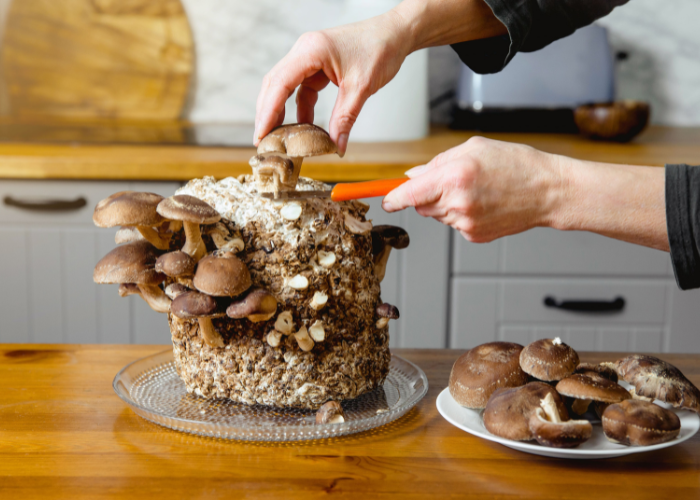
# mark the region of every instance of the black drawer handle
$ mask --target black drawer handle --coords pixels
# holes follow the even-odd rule
[[[544,305],[548,307],[577,312],[620,312],[624,309],[626,302],[623,297],[618,297],[610,301],[588,300],[563,300],[558,302],[555,298],[548,296],[544,298]]]
[[[87,199],[81,196],[73,200],[56,200],[26,201],[15,199],[10,196],[6,196],[3,200],[4,205],[30,211],[51,212],[63,212],[79,210],[87,205]]]

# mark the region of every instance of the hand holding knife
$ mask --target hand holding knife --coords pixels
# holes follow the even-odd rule
[[[288,191],[280,192],[277,197],[272,193],[262,193],[261,196],[265,198],[283,200],[319,198],[328,198],[336,202],[383,196],[386,195],[394,189],[409,180],[409,178],[399,178],[397,179],[384,179],[371,181],[350,183],[337,183],[331,190],[303,191]]]

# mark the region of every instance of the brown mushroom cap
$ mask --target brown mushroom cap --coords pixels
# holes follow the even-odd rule
[[[615,367],[618,376],[635,387],[636,394],[643,397],[661,400],[677,408],[688,409],[700,414],[700,390],[682,374],[680,370],[671,364],[653,356],[635,354],[628,356],[617,361]]]
[[[381,303],[376,307],[376,312],[379,317],[391,319],[399,319],[400,315],[399,311],[397,307],[387,303]]]
[[[410,242],[410,238],[407,232],[401,227],[390,225],[378,225],[373,227],[371,231],[373,248],[373,252],[376,256],[382,249],[385,244],[397,249],[403,249],[409,246]]]
[[[191,291],[190,289],[180,283],[175,282],[168,285],[165,289],[165,293],[169,298],[173,300],[180,295]]]
[[[160,224],[165,220],[155,211],[158,204],[163,200],[162,196],[152,193],[145,192],[123,191],[114,194],[100,201],[96,206],[93,215],[93,221],[98,227],[131,226],[155,226]]]
[[[168,219],[199,224],[212,224],[218,222],[221,217],[218,212],[205,202],[193,196],[187,195],[175,195],[160,202],[157,207],[157,213]]]
[[[171,305],[171,310],[172,314],[182,319],[211,318],[218,317],[222,317],[226,314],[219,309],[216,301],[213,297],[194,291],[188,291],[177,296],[173,301]]]
[[[621,386],[599,375],[589,373],[588,375],[580,374],[573,374],[559,381],[556,386],[556,389],[561,395],[573,398],[604,402],[605,403],[616,403],[632,398],[627,390]]]
[[[260,141],[259,145],[257,150],[258,154],[271,153],[284,153],[291,157],[305,157],[337,153],[337,146],[332,141],[328,133],[320,127],[306,123],[301,124],[296,124],[284,125],[276,128]]]
[[[646,446],[670,441],[678,436],[681,425],[679,417],[673,412],[652,403],[636,400],[626,400],[620,403],[609,405],[602,414],[602,424],[605,435],[612,442],[636,446]]]
[[[528,376],[521,369],[519,363],[519,356],[523,346],[514,343],[504,342],[491,342],[475,347],[458,358],[453,365],[449,381],[449,387],[450,393],[456,402],[462,406],[470,408],[484,408],[490,397],[497,389],[522,386],[527,382]]]
[[[161,255],[156,261],[155,266],[155,270],[171,277],[188,276],[193,276],[196,265],[196,262],[190,255],[178,250]]]
[[[580,363],[576,369],[574,373],[580,373],[585,375],[590,374],[595,374],[603,377],[613,382],[617,382],[618,378],[617,374],[613,368],[604,364]]]
[[[531,440],[535,438],[529,426],[529,422],[533,412],[539,408],[541,401],[550,393],[562,421],[569,420],[568,413],[561,398],[554,388],[544,382],[531,382],[520,387],[496,390],[489,399],[483,414],[483,420],[485,428],[494,435],[508,439],[520,441]]]
[[[277,310],[277,301],[275,297],[265,290],[257,288],[251,291],[243,298],[230,304],[226,311],[227,315],[232,318],[237,319],[247,318],[251,321],[256,322],[265,321],[271,318]]]
[[[155,263],[160,253],[147,241],[143,240],[122,245],[115,248],[102,258],[95,267],[93,274],[93,282],[103,284],[132,283],[150,285],[155,285],[164,281],[165,276],[155,270]]]
[[[547,381],[553,381],[560,380],[573,373],[579,363],[579,359],[575,350],[557,338],[553,339],[542,339],[534,342],[526,346],[522,351],[520,355],[520,364],[523,371],[540,380]]]
[[[240,294],[249,288],[252,284],[250,273],[245,264],[237,257],[229,252],[225,252],[220,255],[211,254],[205,257],[199,261],[193,282],[195,287],[200,291],[213,296],[226,296],[233,297]]]
[[[337,401],[328,401],[320,407],[316,414],[315,418],[316,424],[329,424],[342,423],[346,420],[342,406]]]

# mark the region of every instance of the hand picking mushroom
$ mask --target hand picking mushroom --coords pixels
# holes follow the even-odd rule
[[[653,356],[635,354],[618,360],[615,364],[615,369],[619,377],[626,382],[633,385],[638,396],[646,397],[660,400],[669,404],[676,408],[688,409],[700,414],[700,390],[673,365]]]
[[[190,195],[175,195],[160,202],[157,207],[158,214],[167,219],[175,221],[182,221],[186,237],[186,241],[182,251],[188,254],[197,262],[206,254],[206,248],[201,236],[200,224],[213,224],[219,221],[221,217],[219,213],[206,203]]]
[[[462,406],[469,408],[485,408],[490,397],[497,389],[502,388],[519,387],[527,383],[528,375],[521,370],[519,362],[519,356],[524,346],[515,343],[503,342],[493,342],[476,346],[456,360],[452,368],[449,381],[449,391],[456,402]]]
[[[608,406],[602,416],[602,424],[605,436],[611,442],[635,446],[646,446],[666,442],[676,438],[680,431],[681,425],[679,417],[673,412],[652,403],[636,400],[628,400]]]
[[[323,155],[337,153],[337,148],[326,131],[319,127],[311,124],[304,123],[302,124],[296,124],[284,125],[276,128],[261,140],[257,149],[257,154],[274,153],[280,153],[285,154],[290,157],[305,157]]]
[[[531,382],[520,387],[496,390],[489,399],[483,414],[484,427],[491,433],[497,436],[512,440],[523,441],[535,439],[534,433],[530,429],[529,422],[532,415],[540,406],[540,402],[550,393],[562,421],[569,421],[568,413],[562,399],[552,386],[541,382]]]
[[[371,231],[372,239],[372,251],[374,258],[375,274],[380,282],[384,279],[388,259],[392,248],[401,249],[408,247],[410,240],[408,233],[400,227],[388,225],[379,225],[373,227]]]
[[[101,201],[96,205],[93,215],[93,222],[99,227],[108,228],[118,226],[131,226],[136,227],[143,237],[159,250],[169,250],[170,237],[165,237],[153,228],[163,223],[165,219],[155,211],[159,203],[163,200],[162,196],[153,193],[126,191],[116,193]]]
[[[218,309],[216,300],[212,297],[195,291],[190,291],[177,296],[173,301],[171,309],[172,314],[181,319],[197,319],[199,324],[199,331],[202,338],[207,345],[211,347],[224,347],[223,339],[212,323],[212,318],[222,317],[226,314]]]
[[[547,381],[555,381],[560,380],[573,373],[579,363],[579,359],[575,350],[563,342],[558,337],[554,339],[542,339],[534,342],[526,346],[522,351],[520,355],[520,364],[523,371],[540,380]]]
[[[245,297],[232,303],[226,310],[228,317],[236,319],[246,318],[254,323],[267,321],[273,317],[277,309],[277,301],[274,296],[265,290],[259,288],[250,291]]]
[[[557,406],[551,394],[547,394],[544,399],[540,401],[540,408],[535,409],[529,421],[530,430],[539,444],[549,447],[562,448],[573,448],[586,441],[592,436],[592,426],[590,422],[586,420],[572,420],[562,421],[557,410]]]
[[[220,297],[234,297],[246,291],[252,284],[250,273],[245,264],[237,257],[231,253],[224,251],[221,255],[213,254],[207,256],[199,261],[193,281],[194,286],[200,291],[209,295]]]
[[[193,277],[196,264],[195,260],[191,256],[184,252],[178,250],[161,255],[156,261],[155,266],[156,271],[164,274],[170,277]]]
[[[386,327],[390,319],[399,319],[400,315],[399,311],[397,307],[387,303],[383,303],[378,305],[376,309],[377,316],[381,317],[376,324],[376,328],[382,328]]]
[[[95,267],[93,277],[94,283],[105,284],[113,284],[132,283],[138,285],[142,298],[148,303],[151,308],[157,312],[168,313],[170,306],[170,300],[159,286],[164,281],[165,276],[155,271],[155,262],[158,256],[157,250],[147,241],[138,241],[116,247],[101,259]]]
[[[316,414],[315,420],[317,425],[324,424],[330,424],[343,423],[345,420],[344,412],[342,406],[336,401],[328,401],[327,403],[323,404]]]
[[[631,398],[629,392],[621,386],[596,373],[589,372],[588,374],[575,373],[559,381],[556,386],[557,392],[563,396],[574,399],[571,405],[571,409],[575,414],[580,415],[584,414],[588,409],[591,402],[595,401],[608,404],[617,403]]]

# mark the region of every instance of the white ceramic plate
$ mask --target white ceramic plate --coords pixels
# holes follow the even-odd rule
[[[593,424],[593,433],[591,439],[576,448],[566,449],[551,448],[542,446],[534,441],[522,442],[510,440],[498,437],[488,432],[483,425],[482,411],[464,408],[456,403],[446,388],[441,392],[436,401],[437,409],[444,418],[453,425],[469,433],[484,439],[498,443],[516,450],[528,453],[558,458],[579,459],[592,459],[609,458],[661,449],[676,445],[687,440],[697,433],[700,428],[700,417],[695,413],[685,410],[676,410],[665,404],[658,401],[654,403],[676,412],[681,421],[681,428],[679,436],[671,441],[655,445],[641,447],[627,446],[613,443],[607,440],[600,424]]]

